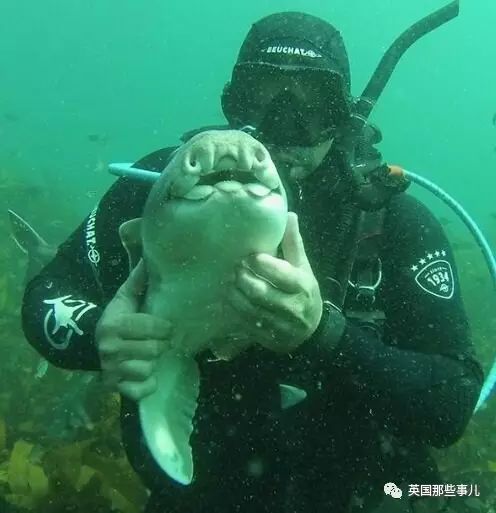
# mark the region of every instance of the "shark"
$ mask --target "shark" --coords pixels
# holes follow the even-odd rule
[[[145,441],[154,459],[166,474],[179,483],[188,486],[194,479],[194,457],[190,442],[200,389],[199,367],[194,356],[208,350],[218,359],[230,360],[254,343],[247,335],[247,325],[225,301],[225,293],[233,278],[235,266],[247,255],[262,252],[276,255],[286,228],[288,213],[287,197],[280,177],[267,149],[249,134],[236,130],[207,130],[192,137],[176,151],[150,190],[141,217],[126,221],[119,228],[121,241],[129,256],[130,270],[143,258],[148,276],[148,286],[142,302],[141,311],[168,320],[173,326],[171,345],[161,356],[154,370],[157,381],[157,390],[140,400],[138,406],[140,422]],[[282,407],[289,407],[302,400],[304,392],[289,385],[280,385]]]

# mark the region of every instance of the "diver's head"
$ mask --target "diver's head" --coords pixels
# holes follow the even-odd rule
[[[253,127],[253,133],[269,150],[276,163],[283,164],[290,169],[293,177],[299,180],[314,171],[328,152],[337,133],[346,126],[350,118],[350,68],[346,50],[340,33],[330,24],[314,16],[297,12],[285,12],[268,16],[255,23],[248,33],[241,47],[230,81],[224,88],[222,103],[224,113],[232,128]]]

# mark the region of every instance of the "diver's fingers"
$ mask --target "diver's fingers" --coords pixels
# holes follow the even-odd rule
[[[98,350],[103,370],[110,370],[122,361],[133,359],[146,360],[153,360],[159,357],[165,349],[169,348],[169,344],[167,340],[158,340],[154,339],[144,340],[126,340],[116,337],[107,337],[100,342]]]
[[[300,292],[302,288],[300,276],[301,271],[285,260],[264,253],[260,253],[255,255],[251,255],[244,259],[244,265],[254,273],[269,282],[275,287],[288,293],[295,293]]]
[[[280,344],[279,350],[275,333],[294,334],[294,325],[287,319],[283,316],[278,315],[262,307],[254,305],[240,290],[232,289],[229,294],[228,300],[231,307],[241,315],[248,323],[248,329],[254,336],[257,342],[276,351],[287,352],[288,350],[287,340]]]
[[[298,217],[294,212],[289,212],[288,215],[286,230],[281,244],[284,257],[288,262],[296,267],[305,268],[310,267],[299,228]]]
[[[143,313],[136,313],[134,314],[129,314],[116,319],[117,334],[124,339],[136,339],[140,340],[155,339],[165,339],[169,337],[171,333],[171,323],[168,321],[152,315]]]
[[[245,327],[252,333],[258,330],[261,322],[261,309],[251,302],[249,298],[240,290],[236,288],[231,288],[227,294],[226,299],[229,305],[240,315],[243,320],[249,324]]]
[[[117,388],[120,393],[131,400],[138,401],[149,395],[154,392],[157,388],[157,383],[156,378],[153,376],[143,382],[123,381],[117,384]]]
[[[156,366],[156,361],[128,360],[119,363],[116,369],[116,373],[120,378],[120,380],[127,381],[135,381],[142,382],[149,378],[152,374]]]
[[[156,360],[167,348],[168,350],[171,346],[169,339],[128,340],[121,340],[119,342],[119,351],[117,357],[118,361],[133,360],[133,359],[140,360]]]
[[[274,295],[269,300],[266,294],[261,294],[238,287],[234,286],[229,289],[226,298],[229,304],[239,312],[251,318],[255,324],[264,316],[275,316],[285,319],[290,319],[293,314],[289,305],[288,298],[284,294],[277,290],[273,290]]]
[[[291,316],[298,312],[294,310],[296,306],[294,298],[297,297],[297,293],[290,293],[278,289],[246,268],[242,268],[237,271],[235,286],[245,294],[249,300],[259,307],[263,307],[270,311]],[[297,290],[301,291],[301,287]]]
[[[230,287],[226,295],[226,299],[230,306],[240,313],[246,318],[247,316],[256,322],[259,312],[257,307],[243,292],[243,291],[236,287]]]
[[[269,293],[270,289],[276,290],[271,284],[252,273],[249,269],[243,267],[237,269],[234,287],[242,291],[250,300],[254,300],[258,303],[261,298]]]

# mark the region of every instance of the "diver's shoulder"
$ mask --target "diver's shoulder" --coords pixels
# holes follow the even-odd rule
[[[152,186],[151,182],[138,180],[125,176],[116,180],[101,200],[101,206],[106,208],[99,208],[100,212],[111,211],[117,212],[126,211],[126,217],[140,215],[144,204]],[[147,170],[161,172],[166,167],[171,155],[177,147],[165,147],[145,155],[134,163],[134,166]]]
[[[407,192],[403,192],[394,196],[391,200],[388,207],[388,212],[389,216],[400,216],[404,218],[418,219],[425,217],[434,218],[434,215],[428,207],[419,199]]]
[[[434,215],[428,207],[420,200],[407,192],[403,192],[393,197],[390,202],[387,209],[386,223],[386,231],[402,231],[412,229],[416,227],[422,227],[439,223]]]
[[[171,146],[162,148],[145,155],[134,163],[134,166],[143,169],[160,172],[166,167],[169,160],[172,154],[179,146]]]

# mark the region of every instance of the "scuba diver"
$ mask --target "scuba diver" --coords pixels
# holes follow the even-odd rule
[[[60,248],[57,255],[26,287],[22,310],[23,329],[32,346],[54,365],[71,369],[96,370],[122,394],[122,435],[129,461],[151,494],[145,512],[239,512],[302,513],[371,511],[382,502],[384,483],[441,483],[429,448],[450,446],[461,437],[471,417],[481,389],[483,375],[473,349],[452,250],[441,225],[424,204],[405,192],[408,183],[394,167],[385,165],[375,145],[382,139],[378,129],[366,121],[384,83],[384,68],[371,80],[368,98],[352,99],[349,60],[340,32],[324,20],[297,11],[272,14],[253,24],[243,43],[229,81],[222,92],[222,108],[231,129],[246,130],[267,147],[288,192],[289,208],[299,217],[284,237],[312,266],[303,268],[280,259],[268,269],[259,261],[236,278],[234,307],[251,322],[253,309],[264,314],[264,327],[269,334],[261,347],[229,362],[202,362],[202,384],[192,440],[198,463],[193,483],[183,487],[164,474],[149,453],[140,428],[137,401],[154,390],[153,365],[170,338],[170,326],[163,320],[139,313],[139,296],[147,277],[128,272],[128,259],[117,232],[123,221],[140,216],[151,185],[128,176],[118,179],[91,213]],[[290,317],[279,323],[279,310],[255,291],[257,280],[282,270],[296,288],[279,299],[294,304]],[[307,392],[307,398],[283,410],[274,395],[281,380],[286,376]],[[162,172],[176,147],[168,147],[149,154],[134,164],[135,169]],[[399,56],[390,53],[385,67],[392,68]],[[187,140],[202,129],[184,135]]]

